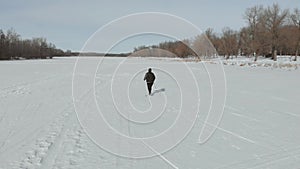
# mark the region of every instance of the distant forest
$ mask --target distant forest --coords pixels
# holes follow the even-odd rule
[[[6,60],[27,59],[45,59],[49,58],[50,59],[54,56],[65,56],[72,55],[72,52],[68,49],[65,53],[62,49],[57,49],[55,45],[51,43],[47,42],[46,38],[42,38],[22,39],[21,37],[15,30],[11,28],[5,33],[1,28],[0,31],[0,60]]]
[[[175,41],[163,42],[157,45],[135,47],[133,52],[143,56],[155,53],[156,57],[162,55],[167,53],[152,49],[160,49],[168,51],[178,57],[182,57],[195,56],[195,52],[199,55],[208,57],[212,57],[218,53],[218,55],[223,56],[227,59],[233,56],[244,55],[242,56],[254,57],[256,61],[258,56],[262,56],[269,57],[276,61],[277,59],[277,55],[289,55],[294,56],[294,60],[296,61],[299,54],[300,42],[300,12],[298,8],[293,10],[285,9],[281,9],[278,4],[274,4],[271,6],[265,7],[260,5],[249,8],[246,10],[243,16],[247,24],[247,26],[238,31],[233,30],[227,27],[223,29],[222,33],[217,34],[210,28],[206,30],[204,34],[198,36],[193,39],[187,39],[180,41]],[[203,39],[208,39],[216,51],[215,52],[208,48],[209,44]]]
[[[42,38],[22,39],[21,36],[12,28],[5,33],[1,28],[0,31],[0,60],[8,60],[31,59],[52,59],[55,55],[56,57],[63,56],[98,56],[121,57],[125,57],[131,54],[129,53],[103,53],[87,52],[83,53],[77,52],[73,52],[69,50],[64,51],[60,49],[57,49],[55,45],[51,43],[47,42],[47,38]]]

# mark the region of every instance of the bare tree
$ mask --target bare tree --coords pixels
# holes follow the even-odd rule
[[[212,28],[208,28],[205,32],[204,36],[205,36],[206,52],[206,56],[210,57],[210,58],[214,57],[218,54],[217,51],[216,46],[217,48],[217,44],[216,42],[218,38],[216,34],[214,33]]]
[[[225,28],[223,29],[222,40],[222,46],[226,59],[229,59],[230,56],[237,56],[238,54],[239,47],[238,44],[238,33],[235,31],[229,28]]]
[[[298,8],[296,8],[290,16],[291,22],[292,20],[292,24],[298,28],[296,33],[297,39],[297,41],[295,47],[295,56],[294,61],[297,61],[297,57],[299,53],[300,43],[300,12]]]
[[[258,55],[256,54],[259,47],[257,36],[258,38],[259,21],[261,20],[259,19],[263,12],[263,6],[253,6],[255,7],[248,8],[245,13],[244,18],[247,21],[248,25],[248,31],[247,33],[245,28],[244,30],[244,38],[249,37],[248,41],[249,43],[247,44],[249,47],[251,51],[251,55],[255,55],[255,60],[256,62],[257,58]],[[248,37],[247,35],[245,36],[248,32]],[[246,40],[245,38],[244,40]]]
[[[6,59],[5,56],[6,55],[5,52],[7,51],[6,46],[6,39],[5,41],[6,38],[4,33],[1,29],[0,32],[0,60]]]
[[[279,41],[280,31],[279,31],[280,29],[283,25],[286,18],[288,14],[288,10],[281,10],[278,4],[274,4],[270,7],[268,7],[265,9],[263,17],[261,18],[263,23],[265,24],[266,30],[270,33],[271,37],[271,47],[272,57],[274,61],[277,61],[277,50]]]
[[[202,34],[195,37],[193,41],[191,46],[192,46],[193,51],[197,54],[197,56],[205,58],[210,58],[214,57],[217,53],[214,46],[211,41],[210,38],[212,38],[213,35],[208,34],[208,36],[207,37],[207,32],[204,34]]]

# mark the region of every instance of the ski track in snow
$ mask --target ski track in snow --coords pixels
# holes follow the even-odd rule
[[[248,168],[247,166],[251,165],[253,167],[248,167],[252,169],[257,168],[266,168],[268,165],[273,164],[280,163],[281,160],[289,159],[292,158],[295,164],[296,163],[297,163],[299,159],[297,159],[297,156],[300,155],[300,147],[299,147],[288,150],[286,150],[276,151],[275,153],[260,155],[256,155],[256,157],[248,160],[235,163],[220,167],[218,167],[218,169],[222,169],[239,168]]]
[[[35,141],[34,147],[30,150],[25,153],[25,157],[21,161],[12,163],[12,168],[32,169],[33,168],[52,168],[56,169],[63,168],[67,166],[73,168],[77,166],[83,159],[83,154],[85,151],[82,144],[82,138],[84,134],[83,130],[77,122],[76,124],[77,119],[74,110],[73,103],[69,103],[67,107],[63,109],[59,115],[47,128],[47,133],[43,138],[38,137]]]
[[[65,124],[68,120],[70,113],[66,113],[64,112],[63,116],[60,117],[51,124],[50,129],[47,135],[43,138],[38,138],[35,142],[34,149],[30,150],[26,152],[26,156],[17,166],[16,164],[16,168],[34,168],[42,165],[47,166],[51,166],[51,161],[49,160],[53,159],[54,152],[55,153],[60,149],[61,145],[61,143],[65,134],[65,130],[66,130]]]

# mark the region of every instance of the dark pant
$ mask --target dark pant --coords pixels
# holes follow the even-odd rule
[[[152,90],[153,83],[147,83],[148,90],[149,94],[151,94],[151,90]]]

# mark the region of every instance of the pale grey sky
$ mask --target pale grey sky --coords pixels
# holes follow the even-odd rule
[[[53,43],[59,48],[79,51],[88,38],[97,30],[102,26],[113,20],[126,15],[139,12],[160,12],[169,13],[183,18],[193,23],[202,30],[209,28],[213,28],[217,32],[221,32],[222,28],[227,27],[237,30],[246,25],[243,16],[246,9],[255,5],[262,5],[267,6],[277,2],[283,8],[290,8],[288,9],[300,8],[300,0],[217,0],[193,0],[189,1],[177,0],[151,0],[146,1],[142,0],[88,0],[25,0],[1,0],[0,4],[0,17],[1,29],[7,30],[12,27],[24,38],[39,37],[46,37],[48,41]],[[115,52],[126,52],[132,50],[133,45],[128,44],[120,48]],[[144,41],[140,43],[152,43]]]

